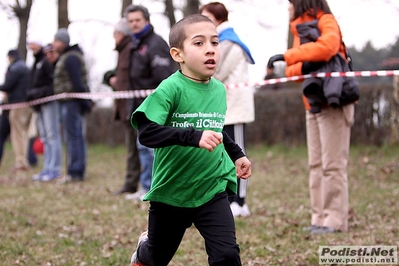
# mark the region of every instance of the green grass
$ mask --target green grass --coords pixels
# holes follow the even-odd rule
[[[126,152],[124,147],[107,147],[99,145],[89,146],[88,156],[87,179],[84,183],[57,186],[53,183],[32,182],[29,176],[40,171],[40,167],[31,169],[27,176],[10,176],[7,170],[12,167],[13,155],[8,143],[0,170],[0,265],[128,265],[132,253],[135,249],[138,236],[146,228],[148,203],[127,201],[122,196],[113,196],[112,192],[118,189],[123,182]],[[253,164],[253,175],[250,180],[247,202],[253,215],[248,218],[236,218],[237,238],[240,245],[243,265],[318,265],[318,246],[323,245],[399,245],[399,232],[397,221],[399,214],[398,202],[399,194],[399,150],[398,146],[374,147],[364,146],[352,147],[349,169],[349,192],[351,212],[348,233],[332,234],[320,236],[311,235],[302,231],[302,226],[308,226],[310,221],[307,160],[307,152],[304,146],[288,147],[276,145],[271,147],[261,146],[248,147],[247,153]],[[194,228],[188,229],[181,245],[170,265],[178,266],[197,265],[207,265],[207,259],[203,244],[202,238]]]

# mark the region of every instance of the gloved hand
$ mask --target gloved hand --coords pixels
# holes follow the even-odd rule
[[[269,68],[273,68],[274,67],[273,64],[274,62],[279,61],[285,61],[284,56],[283,54],[277,54],[269,58],[269,60],[267,64],[268,69]]]
[[[303,61],[301,72],[302,70],[302,74],[308,74],[316,71],[326,63],[324,62],[313,62],[305,61],[304,63]]]

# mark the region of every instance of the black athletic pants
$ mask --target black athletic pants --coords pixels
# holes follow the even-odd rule
[[[148,240],[138,247],[138,260],[145,265],[154,266],[166,266],[172,259],[179,246],[187,228],[194,224],[197,229],[205,240],[205,246],[208,257],[208,263],[212,266],[241,266],[240,253],[239,247],[236,241],[235,226],[226,192],[217,194],[212,200],[202,206],[195,208],[180,208],[157,202],[151,202],[149,211]]]

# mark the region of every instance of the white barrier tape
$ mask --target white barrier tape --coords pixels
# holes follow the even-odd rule
[[[331,72],[315,73],[297,76],[287,77],[265,80],[261,82],[250,83],[230,84],[225,87],[228,89],[247,87],[256,87],[264,85],[280,83],[284,83],[290,81],[297,81],[303,79],[318,77],[322,78],[327,77],[373,77],[380,76],[378,77],[387,76],[399,76],[399,70],[380,70],[376,71],[362,71],[340,72]]]
[[[32,106],[56,100],[72,98],[85,99],[100,99],[109,98],[120,99],[143,98],[151,94],[155,90],[147,89],[145,90],[103,92],[96,92],[74,93],[63,93],[50,96],[27,102],[0,105],[0,109],[7,110]],[[290,81],[295,81],[303,79],[318,77],[368,77],[399,76],[399,70],[379,70],[377,71],[363,71],[341,72],[315,73],[297,76],[279,78],[266,80],[260,82],[231,84],[226,85],[226,89],[235,89],[249,87],[256,87],[269,84],[284,83]]]
[[[28,107],[37,105],[56,100],[75,98],[80,99],[101,99],[108,98],[121,99],[138,98],[142,98],[147,96],[153,92],[153,90],[146,90],[125,91],[105,92],[100,92],[70,93],[63,93],[50,96],[42,98],[27,102],[16,103],[12,104],[6,104],[0,105],[0,109],[5,110]]]

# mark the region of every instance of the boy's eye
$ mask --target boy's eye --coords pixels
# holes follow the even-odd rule
[[[217,45],[220,43],[217,41],[213,41],[212,44],[216,46]]]
[[[198,46],[204,44],[200,41],[196,41],[197,42],[193,42],[195,43],[193,44]]]

